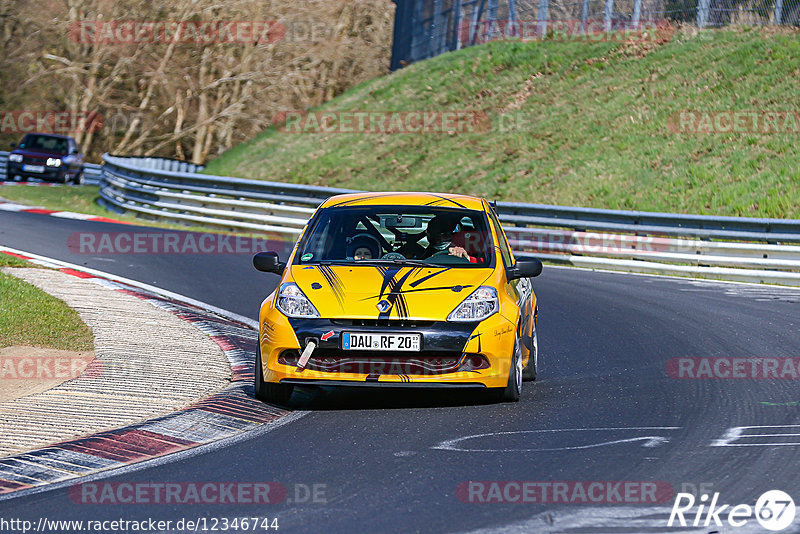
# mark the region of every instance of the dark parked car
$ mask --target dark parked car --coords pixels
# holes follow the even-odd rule
[[[17,147],[12,143],[12,150],[8,157],[7,173],[8,179],[26,178],[33,177],[48,181],[60,183],[67,183],[72,182],[78,185],[83,184],[83,156],[77,143],[73,137],[51,134],[27,133]]]

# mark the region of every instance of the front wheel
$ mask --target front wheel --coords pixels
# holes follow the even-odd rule
[[[506,388],[497,388],[491,394],[497,402],[518,402],[521,394],[523,373],[522,358],[519,336],[515,336],[515,342],[509,374],[508,382]]]
[[[256,350],[254,381],[254,389],[255,397],[260,400],[271,404],[286,405],[288,402],[293,392],[294,386],[285,384],[266,382],[263,379],[260,343]]]
[[[82,186],[84,183],[84,172],[82,168],[76,173],[76,174],[73,180],[73,184],[77,186]]]

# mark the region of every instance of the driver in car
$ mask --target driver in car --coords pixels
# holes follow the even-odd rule
[[[379,257],[380,244],[376,238],[366,233],[361,233],[349,239],[346,254],[348,259],[359,261],[374,259]]]
[[[460,257],[470,261],[472,260],[466,250],[462,247],[453,245],[452,241],[459,218],[447,218],[441,215],[437,215],[429,221],[426,231],[429,244],[422,259],[428,258],[436,254],[443,254],[446,252],[450,255]]]

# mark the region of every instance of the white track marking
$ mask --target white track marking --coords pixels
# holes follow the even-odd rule
[[[29,252],[0,245],[0,251],[6,251],[21,255],[30,257],[36,260],[46,262],[51,266],[74,269],[122,283],[171,299],[177,300],[187,304],[199,307],[221,316],[247,325],[254,329],[258,329],[258,322],[252,319],[189,297],[134,280],[84,266],[70,263]]]
[[[564,429],[547,429],[497,432],[470,435],[450,440],[442,441],[431,449],[465,452],[536,452],[578,450],[633,442],[644,441],[643,447],[655,447],[669,442],[668,438],[661,436],[640,436],[584,445],[553,448],[540,448],[518,449],[507,448],[499,449],[487,449],[463,448],[458,445],[465,441],[478,438],[524,434],[535,434],[569,432],[618,432],[642,430],[679,430],[683,427],[622,427],[618,428],[586,428]]]
[[[727,429],[722,437],[711,442],[710,446],[717,447],[735,447],[760,446],[764,447],[769,446],[800,446],[800,440],[796,439],[790,442],[750,443],[734,443],[737,441],[749,438],[766,438],[787,437],[796,438],[800,437],[800,425],[761,425],[759,426],[748,426],[732,427]],[[764,433],[759,433],[745,434],[745,430],[756,430],[758,429],[785,429],[792,432]]]

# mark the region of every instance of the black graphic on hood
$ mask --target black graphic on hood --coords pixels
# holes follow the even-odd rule
[[[320,265],[319,270],[332,290],[341,308],[343,309],[344,295],[343,285],[337,274],[328,266]]]
[[[386,311],[379,314],[379,319],[388,319],[392,313],[392,308],[396,309],[398,318],[406,318],[409,314],[408,305],[401,291],[402,286],[412,274],[422,270],[416,267],[409,270],[398,280],[396,276],[401,271],[402,267],[393,267],[391,268],[383,267],[378,268],[383,275],[383,279],[381,287],[381,291],[377,298],[387,297],[388,302],[393,306]]]

